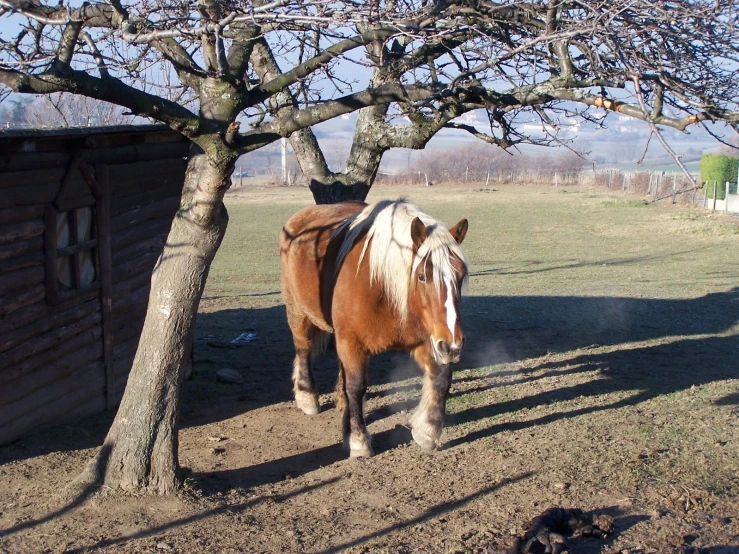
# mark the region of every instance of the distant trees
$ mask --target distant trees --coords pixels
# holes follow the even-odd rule
[[[129,115],[125,115],[126,109],[118,105],[91,98],[61,92],[35,98],[26,98],[22,101],[8,102],[10,106],[3,111],[8,119],[8,127],[52,128],[106,126],[148,122],[147,120]]]
[[[485,182],[489,179],[496,182],[505,182],[527,180],[533,182],[545,180],[548,184],[556,173],[563,183],[577,175],[583,167],[584,162],[582,158],[572,151],[566,150],[535,154],[531,153],[522,154],[518,152],[514,155],[494,146],[482,143],[473,143],[446,150],[442,156],[437,149],[423,151],[419,154],[415,171],[427,175],[433,182],[463,182],[468,181]]]
[[[25,126],[26,120],[26,108],[35,100],[31,97],[22,97],[14,99],[8,99],[9,95],[5,95],[5,99],[0,93],[0,100],[5,100],[0,106],[0,128],[12,128]]]

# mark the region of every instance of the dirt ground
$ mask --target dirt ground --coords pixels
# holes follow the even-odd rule
[[[188,472],[181,494],[167,498],[127,495],[102,489],[68,506],[58,501],[58,492],[82,469],[104,437],[113,415],[105,414],[48,429],[0,449],[0,553],[381,552],[498,553],[548,506],[578,507],[590,515],[607,514],[615,518],[615,531],[607,538],[581,537],[566,539],[570,553],[739,553],[739,230],[734,219],[685,206],[645,205],[639,198],[607,190],[481,184],[451,187],[375,188],[370,199],[407,195],[430,213],[452,224],[465,215],[471,223],[465,249],[470,259],[471,283],[463,305],[467,349],[454,377],[441,450],[429,456],[413,444],[406,423],[420,393],[419,376],[404,353],[373,359],[367,409],[376,457],[349,461],[340,444],[340,422],[331,396],[337,364],[329,352],[314,362],[323,411],[307,417],[291,404],[291,340],[281,302],[276,237],[289,214],[311,201],[306,188],[242,188],[228,198],[231,225],[212,270],[199,315],[193,378],[185,384],[179,459]],[[226,367],[238,370],[244,383],[218,383],[215,372]],[[257,340],[236,346],[230,342],[243,333],[253,333]]]

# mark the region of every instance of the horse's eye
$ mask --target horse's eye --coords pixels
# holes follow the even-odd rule
[[[419,276],[418,277],[419,281],[423,282],[427,281],[426,280],[425,274],[421,273],[417,275]]]

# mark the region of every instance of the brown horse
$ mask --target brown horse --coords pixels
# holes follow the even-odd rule
[[[451,364],[459,361],[464,338],[459,310],[461,289],[467,275],[466,258],[460,246],[469,225],[465,218],[450,230],[411,204],[401,200],[368,205],[358,202],[311,206],[296,213],[284,226],[280,238],[282,269],[282,290],[296,351],[293,378],[296,404],[307,414],[319,413],[319,405],[310,366],[311,354],[325,345],[329,333],[334,333],[340,369],[336,393],[336,406],[343,411],[344,442],[349,445],[351,457],[373,455],[364,417],[363,401],[367,386],[367,370],[369,357],[389,350],[408,350],[424,372],[422,399],[411,420],[413,438],[424,450],[433,451],[440,436],[451,379]]]

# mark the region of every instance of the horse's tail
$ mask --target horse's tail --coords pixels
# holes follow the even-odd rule
[[[343,364],[339,360],[339,369],[336,386],[334,400],[336,409],[341,413],[343,413],[345,409],[347,402],[346,398],[345,377],[345,372]]]

